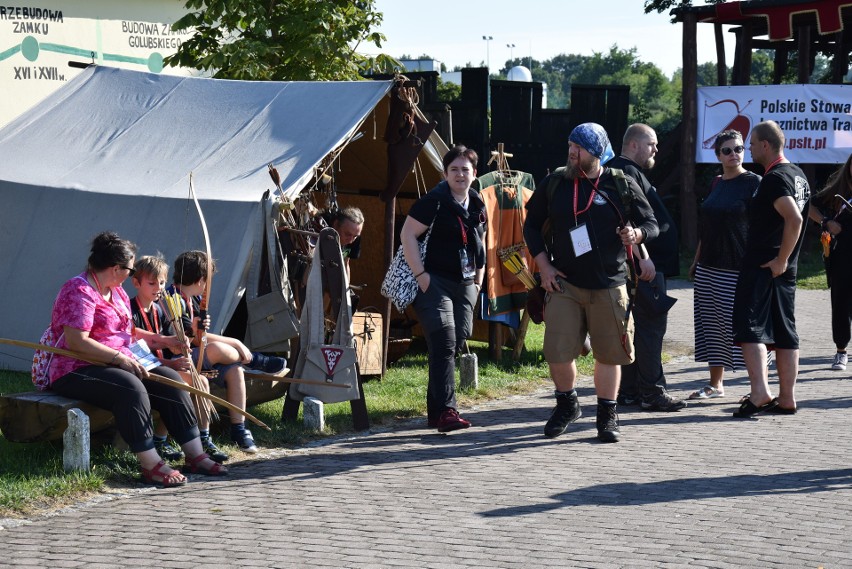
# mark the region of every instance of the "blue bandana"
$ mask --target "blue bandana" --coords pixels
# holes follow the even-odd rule
[[[574,128],[569,136],[569,141],[579,145],[592,155],[599,159],[602,165],[614,157],[614,153],[605,130],[600,124],[589,122],[581,124]]]

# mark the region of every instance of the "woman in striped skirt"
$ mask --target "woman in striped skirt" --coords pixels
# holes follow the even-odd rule
[[[746,369],[740,348],[733,345],[732,310],[735,290],[745,246],[748,225],[747,214],[750,202],[762,177],[743,169],[744,147],[742,134],[735,130],[726,130],[719,134],[714,143],[715,154],[723,166],[723,174],[714,179],[710,193],[700,207],[699,241],[690,275],[694,280],[695,361],[708,363],[710,373],[710,383],[691,394],[689,399],[706,399],[724,396],[723,376],[725,370]]]

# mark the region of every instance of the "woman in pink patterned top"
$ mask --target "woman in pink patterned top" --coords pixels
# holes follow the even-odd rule
[[[187,466],[190,471],[210,475],[226,475],[227,469],[211,460],[202,450],[194,407],[187,392],[149,380],[149,372],[136,360],[130,349],[136,332],[153,348],[180,348],[178,338],[134,330],[128,296],[120,284],[134,272],[136,245],[119,237],[114,233],[104,232],[94,237],[86,271],[66,282],[58,294],[52,311],[51,326],[56,337],[60,337],[56,347],[69,349],[92,361],[109,362],[105,365],[93,365],[77,359],[55,355],[50,366],[51,389],[64,396],[81,400],[113,412],[119,432],[139,460],[143,479],[148,483],[175,486],[184,484],[187,478],[164,462],[154,448],[153,437],[152,408],[157,410],[166,427],[185,452]],[[179,382],[183,381],[174,370],[160,365],[151,371]]]

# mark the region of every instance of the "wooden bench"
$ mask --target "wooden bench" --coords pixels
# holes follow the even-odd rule
[[[0,395],[0,430],[6,439],[13,442],[35,442],[61,440],[68,424],[67,411],[73,408],[78,408],[89,416],[91,433],[96,433],[113,426],[115,422],[112,413],[84,402],[64,397],[48,390],[40,392],[36,391]],[[287,388],[285,383],[252,379],[246,375],[247,407],[253,406],[285,396]],[[211,384],[212,394],[222,398],[226,396],[225,389]]]

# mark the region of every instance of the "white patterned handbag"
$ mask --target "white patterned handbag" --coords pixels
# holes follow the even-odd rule
[[[389,267],[380,289],[381,294],[392,301],[397,310],[401,312],[414,301],[419,287],[411,269],[404,256],[402,244],[400,245]],[[420,257],[424,261],[427,246],[434,222],[434,217],[422,241],[418,242]]]

